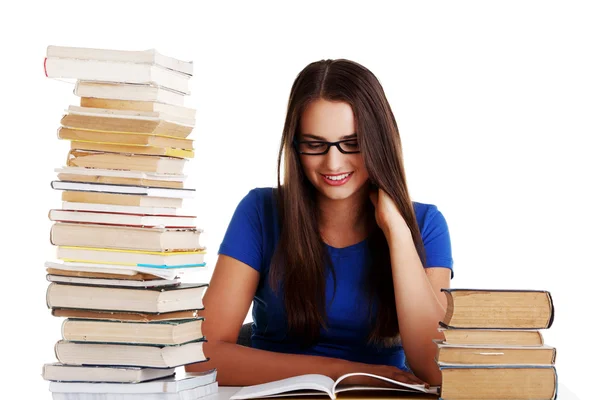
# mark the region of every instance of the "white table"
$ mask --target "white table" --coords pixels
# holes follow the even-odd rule
[[[205,400],[229,400],[232,395],[238,391],[241,387],[223,386],[219,388],[219,393],[211,396]],[[559,383],[558,390],[558,395],[557,400],[581,400],[564,386]],[[329,399],[326,395],[322,399]]]

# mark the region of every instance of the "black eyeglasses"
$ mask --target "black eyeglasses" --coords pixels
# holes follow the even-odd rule
[[[319,141],[321,140],[313,141],[298,141],[294,139],[294,146],[299,154],[312,155],[322,155],[328,153],[331,146],[336,146],[339,151],[344,154],[351,154],[360,153],[358,142],[356,139],[348,139],[335,142]]]

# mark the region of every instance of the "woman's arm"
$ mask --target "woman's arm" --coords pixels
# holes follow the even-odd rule
[[[450,287],[450,268],[429,268],[425,272],[412,238],[410,231],[407,226],[399,224],[385,233],[390,250],[392,273],[400,335],[408,363],[415,375],[432,385],[441,385],[441,373],[435,359],[437,347],[432,339],[444,339],[442,334],[438,330],[439,322],[445,317],[446,303],[445,296],[439,289]]]
[[[223,386],[247,386],[304,374],[323,374],[335,379],[347,372],[367,372],[378,373],[388,377],[409,383],[423,383],[412,375],[392,367],[370,365],[332,358],[315,356],[279,353],[245,347],[236,344],[239,332],[248,311],[259,281],[259,273],[235,258],[220,255],[204,299],[205,309],[202,314],[205,318],[203,325],[203,332],[207,339],[204,349],[210,361],[186,366],[186,371],[203,371],[213,368],[217,368],[219,384]]]
[[[391,197],[382,188],[370,193],[370,198],[376,209],[375,215],[377,223],[384,233],[389,247],[395,299],[400,335],[408,363],[415,375],[432,385],[441,385],[441,373],[435,359],[437,348],[434,339],[443,339],[443,335],[438,331],[439,321],[443,320],[447,306],[445,296],[439,289],[450,287],[451,271],[447,268],[429,268],[425,271],[413,241],[410,230]]]

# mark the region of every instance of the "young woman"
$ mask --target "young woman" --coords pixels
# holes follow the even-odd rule
[[[278,172],[283,161],[283,182],[278,174],[278,188],[258,188],[250,191],[241,201],[235,211],[219,250],[219,257],[204,301],[205,305],[203,330],[208,340],[204,348],[210,362],[188,366],[189,371],[217,368],[221,385],[251,385],[308,373],[326,374],[334,379],[348,372],[369,372],[410,383],[440,384],[440,374],[434,359],[436,347],[432,340],[441,337],[437,328],[445,313],[446,301],[440,289],[450,287],[453,262],[446,220],[434,205],[412,202],[406,184],[401,145],[397,124],[380,83],[368,69],[354,62],[341,59],[312,62],[298,75],[292,87],[279,153]],[[237,346],[238,334],[252,302],[253,306],[252,347]],[[363,378],[355,378],[353,384],[377,383]]]

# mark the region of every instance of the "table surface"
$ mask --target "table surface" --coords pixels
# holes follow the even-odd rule
[[[225,386],[221,386],[218,393],[209,397],[205,400],[229,400],[232,395],[238,391],[241,387]],[[581,400],[576,396],[568,389],[563,385],[559,383],[558,388],[558,393],[557,400]],[[326,395],[322,397],[325,399],[329,399]],[[294,399],[291,396],[290,399]]]

